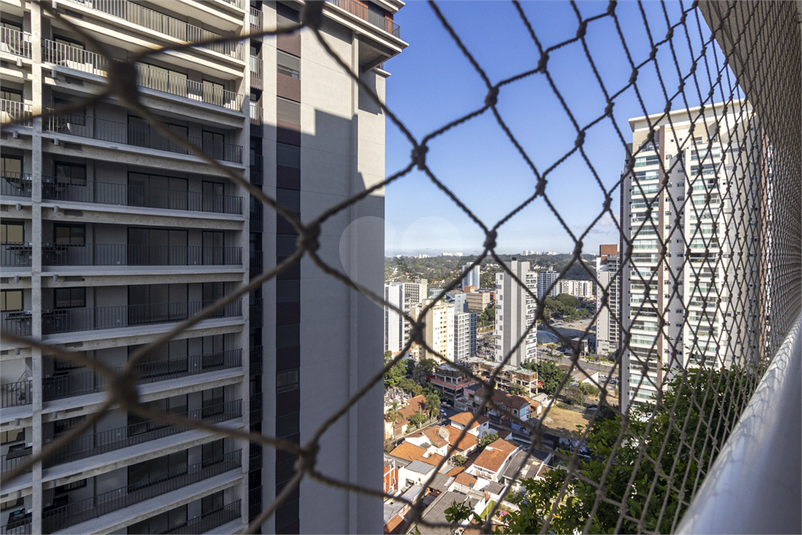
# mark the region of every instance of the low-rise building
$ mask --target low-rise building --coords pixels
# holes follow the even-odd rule
[[[540,385],[537,372],[524,368],[519,368],[512,366],[504,365],[496,375],[495,380],[497,387],[509,391],[513,386],[522,389],[525,394],[536,395]],[[493,373],[499,364],[476,358],[466,361],[474,375],[485,377]]]
[[[499,439],[486,446],[482,452],[466,470],[470,474],[496,482],[500,480],[502,474],[509,465],[514,455],[519,449],[517,446],[503,439]]]
[[[494,404],[510,413],[514,417],[523,421],[527,421],[532,415],[530,402],[525,397],[514,395],[510,395],[494,388],[491,398]],[[473,401],[475,407],[479,407],[483,404],[489,393],[487,389],[481,388],[475,393]],[[493,415],[497,415],[502,418],[507,418],[504,414],[490,407],[489,413]]]
[[[461,439],[462,429],[450,425],[448,426],[431,426],[411,434],[405,438],[405,441],[427,450],[428,452],[450,457],[454,455],[459,455],[466,456],[473,452],[478,446],[478,441],[476,436],[468,431]]]
[[[469,433],[476,437],[481,438],[490,431],[488,418],[482,415],[476,416],[475,421],[473,413],[467,411],[456,414],[449,419],[452,426],[460,430],[460,431],[469,426]]]
[[[406,433],[408,429],[409,421],[409,417],[416,413],[420,413],[425,412],[426,399],[423,395],[419,395],[407,400],[404,406],[395,412],[395,418],[393,418],[389,410],[389,406],[385,404],[385,416],[384,420],[385,424],[385,438],[390,439]]]
[[[494,299],[494,293],[487,291],[470,291],[469,288],[463,288],[466,293],[466,300],[469,311],[481,314],[488,306],[490,306]]]
[[[456,399],[464,396],[465,388],[477,383],[476,380],[468,376],[461,370],[448,364],[444,364],[437,367],[432,378],[429,379],[429,383],[441,393],[441,397],[445,399],[447,403],[453,406]]]

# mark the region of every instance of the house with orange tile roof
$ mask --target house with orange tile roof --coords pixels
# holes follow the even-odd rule
[[[494,388],[491,399],[499,407],[507,411],[515,417],[522,421],[526,421],[532,416],[530,403],[526,398],[516,395],[511,395]],[[480,388],[474,396],[474,403],[477,407],[484,403],[484,399],[488,397],[488,390],[484,388]],[[498,414],[503,417],[502,413],[490,408],[490,414]]]
[[[388,413],[388,409],[385,405],[385,438],[390,439],[403,434],[407,432],[409,423],[408,418],[413,414],[421,412],[425,412],[425,408],[426,398],[422,394],[409,399],[403,407],[396,413],[395,422],[391,421],[391,417]]]
[[[483,415],[478,415],[473,423],[472,421],[474,417],[473,413],[467,411],[456,414],[449,419],[452,426],[461,430],[469,426],[469,433],[478,438],[482,437],[486,434],[490,432],[489,423],[489,419]]]
[[[478,441],[475,435],[468,433],[460,439],[463,430],[450,425],[448,426],[431,426],[406,436],[405,441],[425,449],[430,452],[440,455],[460,455],[467,456],[478,447]]]
[[[495,482],[499,481],[500,474],[506,469],[519,447],[503,439],[498,439],[487,446],[466,471],[475,476],[491,480]]]
[[[433,466],[437,466],[443,458],[443,456],[430,452],[425,449],[405,441],[403,442],[389,453],[390,456],[412,462],[412,461],[419,460],[425,463]]]

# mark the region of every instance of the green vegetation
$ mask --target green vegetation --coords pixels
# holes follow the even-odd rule
[[[481,452],[486,446],[499,439],[499,436],[497,432],[487,433],[479,440],[478,448]]]
[[[740,414],[739,405],[751,396],[754,383],[742,380],[745,373],[742,369],[712,370],[702,368],[687,371],[685,378],[677,376],[668,383],[661,405],[649,403],[633,408],[627,423],[630,436],[640,438],[626,440],[613,450],[623,425],[622,417],[604,407],[589,434],[587,442],[591,457],[579,459],[576,477],[571,477],[565,468],[554,469],[541,480],[523,480],[524,496],[516,501],[521,510],[510,511],[508,524],[495,533],[575,533],[584,531],[585,523],[590,521],[588,533],[672,532],[675,517],[681,519],[690,497],[703,480],[705,467],[710,467]],[[467,519],[479,523],[469,508],[456,504],[445,511],[449,521],[458,522]],[[548,527],[544,528],[544,521],[549,515],[566,480],[569,485]],[[606,474],[603,488],[605,499],[599,500],[598,484],[608,463],[615,467]],[[690,451],[685,429],[699,430]],[[626,503],[627,510],[622,525],[617,525],[622,512],[617,503]],[[663,462],[643,461],[639,459],[657,459]]]
[[[543,384],[540,390],[549,395],[554,395],[558,388],[566,373],[563,369],[559,368],[554,362],[543,360],[538,362],[530,361],[525,362],[523,367],[538,372],[538,378]]]
[[[597,397],[600,391],[598,387],[593,384],[587,383],[580,383],[580,388],[585,395],[591,397]]]
[[[570,405],[581,406],[585,405],[585,395],[581,388],[573,386],[565,386],[560,393],[566,400]]]
[[[583,304],[582,300],[568,294],[563,293],[553,297],[546,297],[545,304],[544,317],[548,319],[555,318],[562,318],[568,321],[575,321],[592,316],[595,311],[595,305],[587,305]]]
[[[477,318],[477,325],[480,326],[493,325],[495,321],[496,309],[492,307],[487,307]]]
[[[410,424],[418,428],[422,426],[422,424],[426,422],[429,418],[426,414],[422,413],[414,413],[407,418]]]
[[[454,466],[462,466],[467,462],[467,458],[465,456],[457,455],[453,455],[449,460],[450,464]]]

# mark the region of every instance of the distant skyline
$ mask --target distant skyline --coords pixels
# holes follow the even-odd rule
[[[454,120],[481,107],[488,92],[482,80],[443,27],[427,2],[408,2],[395,18],[410,48],[388,62],[387,104],[418,140]],[[579,150],[553,168],[556,162],[574,148],[578,134],[544,76],[538,73],[500,88],[497,109],[540,173],[547,172],[546,195],[575,236],[579,237],[602,211],[605,196]],[[453,128],[430,142],[427,163],[437,177],[489,228],[534,193],[536,177],[488,110],[480,116]],[[385,255],[455,252],[477,254],[486,240],[480,228],[422,172],[416,169],[386,188]],[[540,55],[512,3],[490,1],[454,2],[437,3],[444,15],[493,83],[535,68]],[[612,212],[619,214],[618,183],[626,154],[622,140],[632,139],[628,118],[664,111],[666,98],[652,62],[638,71],[637,85],[644,107],[632,86],[614,99],[613,121],[605,117],[587,131],[583,150],[602,184],[612,191]],[[547,69],[577,123],[583,127],[602,116],[607,103],[579,41],[550,52]],[[497,250],[514,253],[526,250],[574,251],[574,241],[542,198],[538,198],[498,229]],[[608,39],[617,33],[611,17],[589,23],[585,41],[602,80],[611,95],[628,85],[632,71],[621,41]],[[544,48],[575,37],[579,23],[569,2],[522,2],[522,6]],[[637,2],[622,2],[615,8],[634,64],[647,61],[651,49]],[[386,176],[391,175],[409,165],[411,145],[398,128],[387,119],[386,146]],[[618,243],[618,228],[607,214],[585,236],[583,253],[596,253],[600,243]],[[667,94],[675,95],[679,82],[673,60],[669,47],[663,45],[656,57]],[[662,3],[642,3],[654,39],[663,39],[667,32]],[[577,6],[584,19],[605,12],[608,2],[579,2]],[[697,105],[700,99],[694,94],[673,99],[673,109]],[[676,47],[680,67],[684,73],[691,61],[683,34],[684,47]],[[691,38],[697,56],[701,47],[699,34]],[[665,6],[673,20],[679,7],[672,4]],[[702,38],[710,39],[706,24],[701,21]],[[697,79],[704,97],[708,80]]]

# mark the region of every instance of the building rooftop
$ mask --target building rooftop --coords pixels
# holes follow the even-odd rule
[[[518,447],[500,438],[487,446],[475,460],[473,464],[479,467],[493,472],[497,472],[512,453],[518,449]]]
[[[466,411],[450,417],[450,421],[461,425],[466,427],[470,423],[474,416],[472,412]],[[482,415],[478,415],[473,423],[471,423],[470,428],[472,429],[488,421],[488,418]]]

